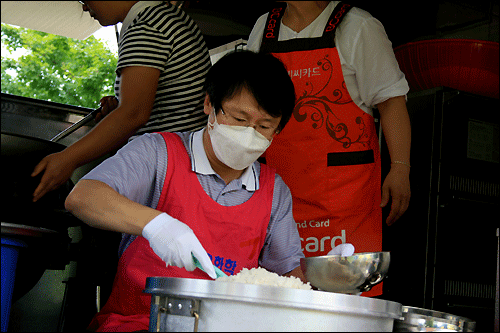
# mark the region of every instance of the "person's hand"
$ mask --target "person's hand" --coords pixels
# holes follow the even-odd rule
[[[76,164],[72,159],[67,157],[64,152],[59,152],[47,156],[38,163],[31,175],[31,177],[35,177],[43,172],[43,176],[41,178],[40,183],[35,190],[33,194],[33,202],[36,202],[48,192],[54,190],[63,184],[69,179],[76,168]]]
[[[192,255],[196,257],[205,271],[212,279],[216,279],[216,275],[215,270],[211,261],[203,247],[191,229],[187,225],[172,217],[164,213],[162,213],[149,222],[143,229],[142,234],[148,241],[153,250],[166,264],[184,268],[189,271],[193,271],[196,267],[193,260]]]
[[[391,209],[389,215],[386,220],[387,225],[391,225],[401,217],[407,209],[409,205],[411,194],[410,188],[409,173],[408,167],[404,165],[392,165],[389,173],[384,181],[382,188],[382,194],[381,207],[385,207],[391,198]]]
[[[101,112],[97,113],[95,118],[95,122],[96,124],[102,120],[105,116],[118,107],[118,101],[115,96],[106,96],[102,98],[101,97],[100,103],[101,109],[102,107]]]

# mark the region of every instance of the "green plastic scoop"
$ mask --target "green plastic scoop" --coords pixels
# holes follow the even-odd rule
[[[228,276],[224,272],[214,265],[213,267],[214,267],[216,275],[217,278],[225,276]],[[202,266],[201,264],[196,257],[192,254],[192,257],[196,267],[204,271],[205,271]]]

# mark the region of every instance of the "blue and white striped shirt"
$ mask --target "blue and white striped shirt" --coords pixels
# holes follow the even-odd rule
[[[140,136],[130,142],[113,156],[103,162],[86,175],[83,179],[90,179],[104,182],[122,195],[138,203],[155,208],[158,203],[167,169],[167,149],[163,138],[160,134],[154,133]],[[282,275],[287,273],[300,265],[300,258],[304,257],[301,248],[300,238],[292,212],[292,199],[290,191],[279,175],[276,175],[273,196],[271,216],[264,245],[259,258],[259,266]],[[187,132],[177,133],[181,138],[191,159],[192,170],[197,173],[198,180],[207,194],[215,201],[224,206],[234,206],[246,202],[259,187],[260,164],[256,162],[246,169],[241,177],[226,185],[222,178],[214,172],[205,153],[202,137],[204,129],[194,132]],[[136,236],[124,235],[120,249],[120,255]]]

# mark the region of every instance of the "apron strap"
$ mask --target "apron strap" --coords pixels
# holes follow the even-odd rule
[[[340,24],[344,18],[345,16],[352,7],[351,5],[340,2],[335,8],[329,18],[328,22],[325,27],[323,34],[324,35],[327,33],[331,33],[334,35],[337,28]]]
[[[281,20],[284,14],[286,8],[286,4],[285,3],[276,5],[280,5],[272,9],[268,14],[266,22],[262,40],[261,45],[267,44],[271,42],[275,42],[278,41]]]

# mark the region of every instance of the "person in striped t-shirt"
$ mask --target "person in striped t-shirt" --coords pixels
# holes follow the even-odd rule
[[[116,71],[115,96],[106,96],[101,99],[102,112],[96,116],[97,125],[84,137],[62,151],[45,157],[34,169],[33,177],[43,173],[42,180],[32,195],[35,202],[48,192],[55,189],[68,180],[75,169],[96,159],[118,148],[128,140],[145,133],[161,132],[190,131],[201,129],[206,124],[207,118],[203,111],[204,94],[203,87],[205,76],[211,66],[209,53],[201,32],[197,25],[184,11],[168,2],[158,1],[80,1],[85,10],[104,27],[122,22],[118,46],[118,62]]]

